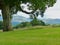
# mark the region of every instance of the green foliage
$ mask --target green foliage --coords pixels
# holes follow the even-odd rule
[[[41,25],[39,26],[44,25],[46,24],[41,20],[38,20],[37,18],[39,14],[39,12],[37,12],[34,14],[32,15],[34,16],[30,15],[31,20],[32,19],[33,19],[30,23],[33,25],[31,26]]]
[[[41,20],[36,20],[34,19],[30,22],[23,22],[19,24],[16,26],[13,27],[15,28],[21,28],[33,26],[45,26],[46,24]]]
[[[3,29],[3,23],[4,22],[0,21],[0,29]]]
[[[55,27],[60,27],[60,24],[50,24],[50,26]]]
[[[18,28],[29,27],[31,26],[30,22],[21,22],[23,23],[19,24],[13,28]]]
[[[22,3],[25,3],[26,4],[27,2],[30,3],[32,6],[29,6],[29,8],[32,8],[33,11],[31,12],[34,13],[38,9],[40,10],[41,14],[45,12],[46,9],[46,6],[50,7],[53,6],[56,3],[56,0],[1,0],[1,2],[0,3],[2,3],[2,7],[4,4],[6,6],[8,5],[10,8],[11,11],[10,13],[12,13],[12,12],[17,12],[19,10],[23,12],[27,13],[26,11],[23,11],[23,9],[21,9],[21,6],[20,6]],[[13,10],[16,9],[16,11],[13,11]],[[14,8],[14,9],[13,8]],[[13,10],[12,9],[13,9]]]
[[[31,21],[32,26],[34,26],[41,25],[39,26],[44,25],[46,24],[41,20],[35,19],[34,19]]]

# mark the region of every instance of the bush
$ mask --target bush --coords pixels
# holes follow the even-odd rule
[[[31,22],[32,26],[41,25],[45,25],[45,23],[41,20],[32,20]]]
[[[50,26],[55,27],[60,27],[60,24],[53,24]]]
[[[30,22],[23,22],[21,23],[14,27],[14,28],[18,28],[29,27],[31,26]]]

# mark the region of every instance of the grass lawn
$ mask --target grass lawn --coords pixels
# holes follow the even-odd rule
[[[18,29],[14,31],[8,32],[0,32],[0,45],[60,45],[60,27],[38,27],[40,28],[36,28],[22,29]]]

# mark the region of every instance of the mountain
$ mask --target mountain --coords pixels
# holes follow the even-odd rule
[[[24,16],[13,16],[12,21],[11,21],[13,26],[14,26],[21,23],[22,22],[29,22],[33,19],[22,17]],[[47,24],[60,24],[60,19],[41,19]],[[2,21],[2,17],[0,15],[0,21]]]
[[[21,23],[22,22],[29,22],[33,19],[22,17],[24,16],[13,16],[12,21],[12,25],[14,26]]]
[[[12,21],[12,26],[14,26],[21,23],[22,22],[29,22],[33,19],[22,17],[24,16],[14,16],[13,14],[12,18],[13,16],[11,23]],[[2,21],[2,16],[0,16],[0,21]]]
[[[13,22],[30,22],[32,19],[21,16],[13,16],[12,21]]]
[[[60,24],[60,19],[43,19],[44,22],[48,24]]]

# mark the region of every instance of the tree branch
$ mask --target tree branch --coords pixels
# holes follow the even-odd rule
[[[37,8],[31,12],[29,12],[22,10],[21,6],[20,8],[20,12],[21,11],[27,14],[31,14],[36,13],[34,12],[38,9]]]

